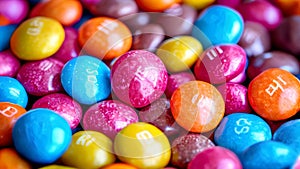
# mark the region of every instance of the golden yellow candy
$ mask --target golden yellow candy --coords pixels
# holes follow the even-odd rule
[[[188,69],[195,63],[199,56],[203,51],[203,48],[200,42],[196,39],[190,36],[179,36],[167,40],[162,43],[159,47],[156,52],[157,56],[162,60],[166,67],[168,71],[173,72],[179,72],[184,71]]]
[[[70,166],[78,168],[100,168],[106,165],[114,163],[116,159],[115,155],[113,153],[112,146],[112,142],[108,137],[103,134],[99,132],[93,131],[79,131],[72,136],[72,141],[70,146],[68,149],[61,158],[62,163],[68,166]]]
[[[50,166],[45,166],[41,168],[38,169],[77,169],[75,168],[66,166],[56,165],[48,165]]]
[[[11,49],[16,56],[20,59],[25,60],[40,60],[48,57],[52,55],[59,49],[63,42],[65,38],[65,32],[63,26],[57,21],[53,19],[46,17],[35,17],[25,21],[20,25],[18,27],[13,34],[11,38],[10,43]]]
[[[165,167],[169,162],[171,154],[170,148],[170,144],[165,134],[160,130],[154,126],[150,124],[142,122],[133,123],[122,129],[116,136],[114,142],[114,149],[116,154],[120,160],[124,162],[132,165],[138,168],[156,169]]]
[[[207,7],[215,2],[215,0],[183,0],[183,3],[191,6],[195,8],[196,9],[203,9]]]

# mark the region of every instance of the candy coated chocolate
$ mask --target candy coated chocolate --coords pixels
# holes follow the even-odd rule
[[[215,2],[215,0],[200,0],[202,1],[196,0],[183,0],[183,3],[193,7],[194,8],[200,10],[198,9],[203,9],[207,7]]]
[[[167,86],[165,92],[166,96],[169,98],[171,98],[172,95],[175,90],[181,85],[185,83],[190,81],[195,80],[195,79],[194,75],[190,72],[180,72],[178,73],[170,74],[168,78],[168,81]]]
[[[151,0],[153,1],[145,0],[135,0],[139,8],[144,11],[149,12],[161,12],[171,7],[175,4],[181,2],[181,0]]]
[[[101,0],[95,5],[95,9],[93,12],[94,15],[99,16],[106,16],[114,18],[119,18],[128,15],[133,14],[138,12],[138,7],[135,1],[133,0]]]
[[[216,0],[217,4],[222,5],[223,5],[233,8],[237,7],[242,1],[243,0]]]
[[[10,50],[0,51],[0,76],[7,76],[14,77],[17,73],[20,67],[20,62],[14,55]]]
[[[295,16],[300,14],[300,1],[296,0],[273,0],[274,4],[282,11],[285,16],[293,16],[293,15]]]
[[[246,149],[250,146],[254,144],[262,141],[271,140],[272,136],[271,130],[268,124],[260,117],[256,115],[243,113],[235,113],[226,116],[223,118],[220,124],[216,129],[214,135],[214,140],[217,145],[224,147],[232,151],[239,156]]]
[[[215,84],[220,84],[230,80],[234,78],[244,71],[246,66],[247,58],[246,54],[243,48],[238,45],[234,44],[226,44],[222,45],[218,45],[207,49],[202,53],[200,57],[195,64],[194,69],[194,73],[197,79]]]
[[[224,168],[237,169],[241,169],[243,168],[241,163],[239,159],[233,152],[228,149],[221,147],[217,146],[213,146],[215,147],[208,148],[203,151],[195,156],[192,161],[188,164],[188,169],[197,169],[202,168],[217,169]]]
[[[111,82],[112,88],[115,94],[119,99],[128,104],[134,107],[139,108],[146,106],[160,97],[164,92],[166,88],[168,75],[167,76],[167,71],[162,61],[154,54],[145,50],[132,50],[119,57],[116,61],[112,66],[111,77]]]
[[[246,52],[248,57],[251,57],[256,56],[265,52],[271,49],[271,40],[269,32],[263,25],[257,22],[250,21],[246,21],[245,24],[243,33],[238,43]]]
[[[12,24],[8,25],[0,26],[0,51],[2,51],[9,48],[10,43],[10,39],[13,33],[18,26],[17,24]]]
[[[205,49],[213,45],[218,45],[226,43],[237,43],[242,35],[244,29],[244,25],[242,17],[237,11],[231,8],[225,6],[219,5],[211,5],[202,11],[200,15],[194,23],[196,27],[193,27],[192,34],[195,37],[201,42]]]
[[[243,152],[240,158],[244,169],[258,169],[256,168],[265,169],[273,168],[276,169],[285,168],[289,168],[293,165],[296,160],[298,156],[297,154],[292,147],[280,142],[269,140],[257,143],[251,146]]]
[[[132,123],[138,122],[138,118],[137,114],[134,109],[116,100],[105,100],[93,105],[84,113],[83,122],[83,126],[84,130],[92,130],[100,132],[112,139],[114,139],[115,135],[121,130],[128,125]]]
[[[172,153],[171,164],[180,168],[187,168],[188,163],[199,153],[200,153],[206,149],[215,146],[213,142],[206,137],[200,134],[196,134],[190,133],[189,134],[182,136],[176,138],[172,143]]]
[[[26,91],[22,84],[16,79],[15,79],[11,77],[4,76],[0,76],[0,102],[8,102],[20,105],[21,106],[24,108],[26,108],[28,101],[28,96]]]
[[[140,12],[138,13],[127,15],[123,17],[119,18],[119,20],[123,22],[131,31],[131,32],[135,32],[135,30],[139,29],[139,28],[148,24],[150,24],[151,19],[154,14],[155,16],[155,14],[143,12]]]
[[[298,63],[298,59],[294,56],[288,53],[280,51],[269,51],[271,52],[264,53],[259,55],[254,58],[251,58],[250,61],[249,68],[248,66],[247,73],[249,78],[252,79],[264,71],[270,68],[279,68],[288,71],[293,74],[299,74],[300,72],[300,64]]]
[[[300,119],[296,119],[284,123],[276,130],[273,136],[273,140],[277,141],[282,142],[290,146],[300,155],[300,146],[299,148],[300,138],[299,132],[300,124]]]
[[[82,116],[82,109],[79,103],[78,103],[69,96],[61,93],[53,93],[40,98],[32,105],[32,109],[39,108],[47,108],[54,111],[60,115],[67,120],[71,128],[71,129],[75,129],[77,127],[81,120]]]
[[[31,164],[27,161],[21,156],[18,153],[14,148],[8,147],[6,148],[1,148],[0,153],[0,168],[15,168],[30,169],[32,168]]]
[[[48,58],[43,60],[38,61],[34,61],[28,62],[22,65],[17,75],[17,78],[24,87],[28,93],[29,94],[36,96],[43,96],[52,93],[59,92],[63,91],[62,84],[61,86],[60,76],[62,69],[64,65],[62,62],[56,59],[52,58]]]
[[[69,125],[67,121],[62,117],[53,111],[48,109],[42,108],[34,109],[29,111],[18,119],[14,126],[12,135],[13,139],[14,145],[18,153],[27,159],[33,162],[43,164],[47,164],[55,162],[68,148],[71,142],[72,136],[71,130]]]
[[[0,15],[2,15],[6,17],[10,22],[10,23],[14,24],[18,24],[26,17],[29,10],[29,5],[27,1],[25,0],[12,0],[6,1],[8,0],[1,0],[0,3]]]
[[[245,82],[245,81],[247,78],[246,70],[247,68],[246,66],[244,71],[243,71],[238,75],[232,79],[227,82],[230,83],[240,83],[238,84]]]

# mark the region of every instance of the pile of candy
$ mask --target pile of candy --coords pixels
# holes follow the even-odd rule
[[[299,62],[300,50],[300,0],[87,0],[0,0],[0,168],[23,168],[64,169],[73,168],[134,169],[138,168],[157,169],[163,168],[168,169],[182,168],[195,169],[209,168],[252,169],[262,168],[295,169],[300,168],[300,124],[299,116],[300,106],[300,66]]]

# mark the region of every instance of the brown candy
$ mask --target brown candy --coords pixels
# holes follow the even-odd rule
[[[131,14],[137,13],[138,12],[138,8],[137,5],[134,0],[102,0],[98,2],[95,7],[95,15],[102,16],[102,15],[114,18],[117,18]]]
[[[249,66],[247,70],[247,73],[250,79],[252,79],[265,70],[269,69],[270,68],[280,68],[288,71],[294,74],[299,74],[300,72],[300,66],[298,62],[297,58],[290,54],[280,51],[273,51],[271,52],[263,53],[263,54],[256,56],[258,57],[252,58],[250,59]]]

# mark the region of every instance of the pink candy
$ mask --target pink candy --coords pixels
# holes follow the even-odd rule
[[[0,76],[7,76],[14,77],[17,73],[20,67],[20,62],[13,54],[10,50],[7,50],[0,52]]]
[[[193,74],[189,72],[182,72],[178,73],[169,75],[167,86],[165,93],[168,98],[172,98],[171,97],[173,93],[180,85],[190,81],[195,80],[195,78]]]
[[[0,15],[2,15],[8,19],[12,24],[17,24],[21,22],[27,15],[29,10],[29,5],[27,1],[28,0],[0,0]]]

